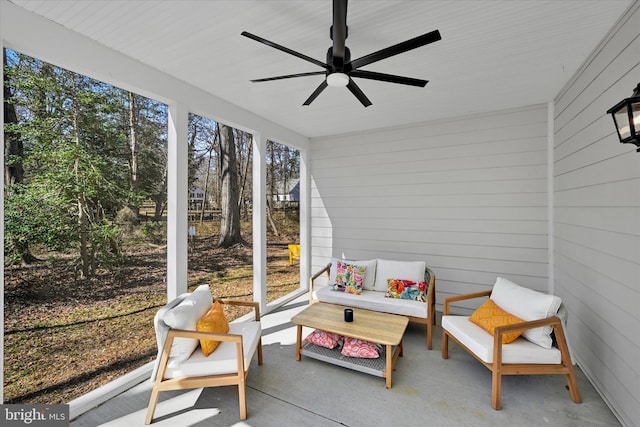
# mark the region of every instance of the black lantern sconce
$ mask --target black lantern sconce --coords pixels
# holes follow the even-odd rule
[[[638,147],[637,152],[640,152],[640,82],[631,97],[623,100],[607,111],[607,113],[612,115],[617,131],[621,143],[633,143]]]

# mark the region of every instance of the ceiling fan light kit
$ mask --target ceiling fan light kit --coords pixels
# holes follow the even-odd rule
[[[356,59],[352,61],[349,49],[345,44],[348,34],[347,19],[347,0],[333,0],[333,22],[330,28],[330,34],[333,44],[327,51],[326,64],[320,61],[245,31],[240,34],[244,36],[299,58],[323,68],[324,71],[298,73],[252,80],[252,82],[262,82],[325,74],[325,78],[302,105],[310,105],[328,86],[337,87],[345,87],[366,107],[372,104],[352,78],[360,78],[419,87],[424,87],[429,81],[414,78],[363,70],[359,69],[370,64],[426,45],[441,40],[440,32],[436,30],[391,46]]]
[[[349,82],[349,75],[339,72],[329,74],[326,78],[326,81],[329,86],[334,87],[346,87]]]

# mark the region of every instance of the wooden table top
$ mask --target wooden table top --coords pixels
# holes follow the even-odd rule
[[[294,316],[291,320],[294,324],[327,331],[333,333],[385,345],[398,345],[401,341],[408,323],[408,317],[332,304],[316,302]],[[354,322],[344,322],[344,308],[352,308]]]

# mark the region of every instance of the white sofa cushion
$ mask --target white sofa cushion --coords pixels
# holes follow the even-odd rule
[[[562,301],[559,297],[535,291],[518,285],[502,277],[498,277],[492,291],[490,298],[502,309],[526,321],[536,320],[551,317],[556,315]],[[552,344],[551,334],[552,330],[552,326],[545,326],[543,327],[527,330],[521,335],[526,339],[538,345],[547,349],[551,348]]]
[[[158,311],[154,317],[154,329],[155,329],[158,352],[152,373],[151,382],[155,381],[162,353],[167,336],[170,329],[164,321],[164,316],[167,312],[175,307],[187,297],[191,294],[185,292],[174,299],[158,310]]]
[[[360,266],[366,267],[363,279],[363,289],[368,290],[374,290],[374,283],[376,275],[376,269],[377,261],[376,259],[366,260],[348,260],[336,258],[332,258],[331,263],[329,279],[329,284],[331,285],[335,284],[337,272],[337,261],[339,260],[345,263]]]
[[[466,347],[483,361],[487,363],[493,363],[493,343],[494,337],[485,330],[468,320],[466,316],[445,316],[442,316],[442,328],[448,331]],[[521,337],[510,343],[502,345],[502,362],[510,364],[513,363],[536,364],[561,364],[561,354],[559,350],[554,347],[547,349],[533,343]]]
[[[385,293],[387,289],[387,279],[398,279],[411,280],[417,282],[425,281],[424,279],[426,264],[424,261],[397,261],[381,259],[378,259],[373,290]]]
[[[322,302],[335,304],[394,314],[423,318],[427,318],[428,312],[427,312],[428,307],[426,302],[412,300],[386,298],[384,292],[365,290],[359,295],[350,294],[331,290],[330,286],[323,286],[317,288],[316,295],[317,299]]]
[[[205,284],[200,286],[193,292],[187,296],[175,307],[166,312],[163,319],[164,323],[169,327],[173,329],[192,330],[196,330],[197,323],[200,318],[204,316],[212,305],[213,299],[209,286]],[[194,351],[198,347],[199,343],[198,339],[182,338],[176,338],[173,343],[171,350],[170,357],[174,357],[182,361],[187,359]]]
[[[181,361],[176,358],[171,358],[168,363],[165,373],[165,378],[177,378],[186,376],[191,377],[198,376],[228,374],[237,372],[237,362],[236,343],[227,341],[222,341],[214,352],[207,357],[203,355],[202,351],[194,351],[187,360]],[[261,326],[259,322],[239,322],[230,324],[228,334],[242,335],[243,339],[243,346],[244,366],[246,371],[256,350],[261,334]]]

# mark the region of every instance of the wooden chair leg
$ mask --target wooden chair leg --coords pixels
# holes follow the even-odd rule
[[[262,348],[262,343],[261,338],[260,336],[257,348],[258,354],[258,365],[262,365],[263,361]]]
[[[566,376],[569,389],[572,400],[576,403],[581,403],[582,401],[580,393],[578,388],[577,381],[575,374],[572,366],[570,372]]]
[[[240,420],[246,420],[247,418],[247,410],[246,395],[245,382],[243,379],[238,385],[239,399]]]
[[[158,398],[159,396],[159,391],[158,389],[155,385],[152,390],[147,413],[145,421],[145,424],[151,424],[156,407]]]
[[[566,375],[567,382],[572,400],[576,403],[581,403],[582,401],[578,387],[576,378],[566,339],[561,321],[558,321],[557,326],[554,327],[554,331],[556,338],[562,357],[562,363],[568,371]]]
[[[426,326],[427,328],[427,347],[430,351],[432,348],[432,326],[429,320]]]
[[[445,330],[443,328],[442,333],[442,358],[444,359],[448,359],[448,336]]]
[[[496,369],[492,369],[492,406],[494,410],[501,410],[501,373]]]
[[[436,307],[435,302],[434,302],[431,307],[431,317],[432,325],[436,325],[436,315],[435,317]]]

